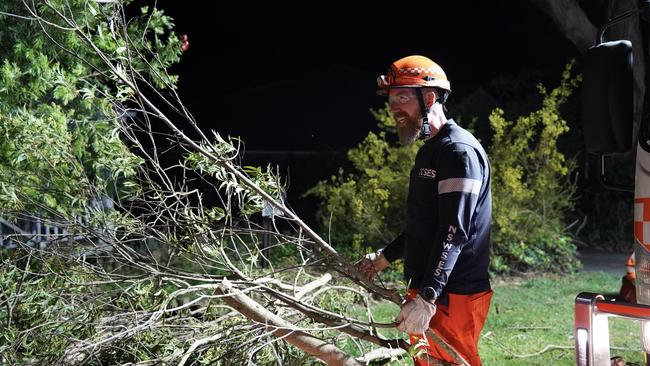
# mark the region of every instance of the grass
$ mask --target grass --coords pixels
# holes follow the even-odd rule
[[[584,272],[576,274],[563,276],[546,275],[527,278],[513,278],[493,281],[494,294],[488,317],[480,338],[479,350],[484,366],[559,365],[575,365],[574,344],[574,299],[579,292],[616,293],[620,285],[620,276],[598,272]],[[611,355],[621,355],[627,361],[641,364],[642,356],[640,341],[640,325],[635,321],[617,318],[609,318]],[[381,322],[391,322],[399,310],[395,304],[382,302],[373,305],[372,310],[376,319]],[[357,355],[359,344],[348,342],[342,345],[343,349]],[[394,330],[386,330],[381,333],[389,338],[401,336]],[[411,360],[398,360],[391,365],[412,365]]]
[[[574,299],[579,292],[614,293],[618,291],[620,284],[620,276],[596,272],[584,272],[567,276],[545,276],[522,280],[508,280],[500,281],[494,285],[495,292],[486,324],[482,332],[479,349],[484,365],[504,366],[525,365],[575,365],[574,342]],[[611,355],[621,355],[629,362],[641,362],[642,356],[640,345],[640,325],[635,321],[617,318],[609,318]]]

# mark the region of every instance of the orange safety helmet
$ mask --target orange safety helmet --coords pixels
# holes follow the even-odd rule
[[[445,73],[441,67],[430,59],[426,57],[418,55],[413,55],[402,58],[391,65],[387,75],[382,75],[377,78],[377,82],[380,89],[377,94],[386,95],[389,89],[393,87],[409,87],[413,88],[430,87],[440,88],[446,92],[442,99],[443,103],[447,96],[451,91],[450,82],[448,81]]]

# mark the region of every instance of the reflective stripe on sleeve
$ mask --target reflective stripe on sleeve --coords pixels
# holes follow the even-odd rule
[[[482,182],[478,180],[466,178],[450,178],[438,182],[438,193],[441,194],[455,192],[464,192],[478,195],[481,188]]]

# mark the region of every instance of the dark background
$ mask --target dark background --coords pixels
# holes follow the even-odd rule
[[[184,2],[163,0],[157,5],[175,19],[177,33],[189,35],[190,48],[171,72],[178,74],[180,95],[203,129],[213,129],[225,136],[240,136],[244,142],[244,164],[259,165],[276,164],[289,183],[288,201],[298,213],[309,220],[318,203],[299,196],[318,181],[329,177],[345,164],[345,152],[363,139],[370,130],[376,130],[376,122],[368,110],[383,107],[384,100],[375,94],[377,75],[385,73],[392,61],[411,54],[421,54],[431,58],[442,66],[451,82],[450,117],[457,118],[469,109],[453,109],[475,96],[494,80],[514,80],[521,75],[527,75],[531,85],[559,81],[560,73],[570,58],[579,58],[577,51],[559,32],[546,16],[528,1],[518,0],[486,1],[445,1],[406,3],[382,1],[359,3],[350,1],[308,2],[229,2]]]

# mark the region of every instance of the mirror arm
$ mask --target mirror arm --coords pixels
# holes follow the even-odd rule
[[[600,183],[606,188],[619,191],[628,192],[634,193],[635,189],[634,185],[625,185],[613,183],[609,183],[606,178],[605,159],[605,154],[600,154]]]
[[[600,28],[596,41],[598,45],[599,44],[603,43],[603,39],[605,31],[611,26],[616,24],[624,20],[634,14],[638,13],[640,9],[633,9],[628,11],[627,11],[611,19]]]

